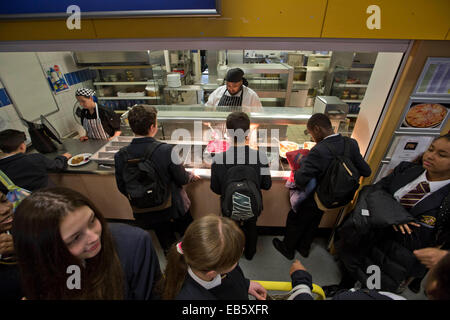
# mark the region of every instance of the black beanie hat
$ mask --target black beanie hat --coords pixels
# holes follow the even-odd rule
[[[244,71],[242,69],[238,68],[232,68],[234,69],[230,69],[227,73],[226,78],[225,80],[228,82],[238,82],[242,80],[243,80]]]

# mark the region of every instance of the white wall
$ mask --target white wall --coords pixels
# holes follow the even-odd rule
[[[360,105],[360,111],[351,136],[358,141],[361,154],[365,155],[371,139],[375,131],[379,119],[382,113],[384,105],[389,94],[390,89],[395,77],[403,55],[402,53],[384,52],[379,52],[377,57],[371,77],[368,84],[364,98]],[[389,121],[387,118],[383,121]]]
[[[75,89],[82,87],[87,87],[92,88],[92,81],[85,81],[70,86],[70,89],[55,95],[56,104],[60,110],[55,113],[50,115],[47,118],[59,133],[62,137],[76,131],[82,132],[82,127],[76,121],[73,116],[73,107],[76,101],[75,94]],[[63,73],[68,73],[80,70],[75,63],[70,52],[41,52],[37,54],[40,62],[43,66],[57,64],[62,68]],[[27,128],[22,124],[16,111],[12,105],[0,107],[0,116],[6,123],[6,127],[0,129],[15,129],[27,132]],[[26,93],[31,96],[35,96],[53,94],[49,86],[46,87],[47,92],[43,92],[33,89],[32,83],[27,83],[27,78],[24,74],[24,81],[23,85],[31,89]],[[23,53],[17,54],[17,59],[20,59]],[[22,107],[19,105],[14,106],[20,111]],[[28,53],[33,55],[36,53]],[[0,58],[0,64],[2,63]],[[0,72],[0,78],[2,76]]]

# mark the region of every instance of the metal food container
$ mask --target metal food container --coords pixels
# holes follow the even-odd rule
[[[110,141],[93,154],[90,159],[97,162],[101,164],[107,164],[114,165],[114,159],[115,153],[125,146],[128,146],[134,137],[135,136],[117,136]]]

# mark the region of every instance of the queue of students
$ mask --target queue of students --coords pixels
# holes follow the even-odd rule
[[[172,156],[172,147],[162,143],[149,156],[146,151],[156,141],[157,113],[155,109],[136,106],[130,112],[130,125],[136,137],[129,146],[116,155],[116,179],[119,190],[131,200],[135,195],[130,193],[124,173],[129,161],[149,160],[157,164],[158,175],[169,187],[170,202],[166,201],[159,209],[133,208],[138,227],[108,222],[89,199],[75,191],[60,187],[32,189],[32,194],[22,201],[13,215],[7,200],[2,199],[3,208],[0,212],[0,276],[4,297],[35,299],[178,299],[183,300],[248,299],[249,294],[262,301],[268,294],[261,285],[246,278],[238,263],[242,255],[251,260],[255,253],[257,239],[256,222],[263,207],[257,205],[262,201],[261,189],[270,189],[271,183],[267,158],[253,152],[236,132],[248,130],[250,122],[246,113],[234,112],[229,115],[226,124],[236,146],[214,158],[211,175],[211,190],[221,195],[222,217],[210,215],[192,220],[189,209],[190,202],[181,186],[197,181],[199,177],[188,173]],[[402,164],[377,184],[400,203],[414,191],[422,178],[428,182],[429,188],[421,189],[421,199],[404,207],[414,219],[393,226],[394,236],[383,239],[391,241],[381,249],[393,243],[416,256],[416,263],[423,262],[424,268],[416,267],[402,274],[401,283],[413,276],[422,279],[426,268],[434,269],[427,290],[433,298],[441,299],[449,289],[444,273],[449,269],[448,257],[441,253],[447,248],[449,231],[448,194],[450,187],[450,135],[437,138],[424,155],[422,165],[410,165]],[[284,241],[274,241],[275,248],[291,260],[296,249],[306,257],[322,213],[311,195],[298,212],[289,212]],[[302,191],[311,179],[320,180],[331,156],[326,155],[325,143],[332,143],[336,148],[343,139],[332,132],[328,118],[321,113],[310,118],[307,128],[318,144],[311,151],[295,176],[295,184]],[[358,265],[354,260],[372,256],[370,251],[359,252],[350,259],[353,248],[347,248],[345,241],[338,248],[347,276],[352,280],[338,287],[348,291],[359,278],[349,266]],[[291,269],[294,285],[305,285],[295,299],[309,299],[307,288],[311,287],[311,278],[298,261]],[[150,235],[142,229],[154,229],[167,257],[167,266],[162,272]],[[363,177],[370,175],[370,169],[361,157],[356,140],[351,140],[351,158]],[[23,153],[22,137],[15,140],[17,145],[11,146],[11,139],[0,139],[0,149]],[[426,258],[426,254],[419,251],[439,246],[439,259]],[[68,287],[68,272],[79,273],[79,279],[74,278],[74,286],[80,285],[80,291]],[[237,186],[230,191],[227,187],[237,181],[245,182],[246,190]],[[405,238],[413,233],[418,237],[412,246]],[[231,172],[245,173],[240,181]],[[42,176],[46,177],[46,170],[35,171]],[[339,290],[326,292],[331,296]],[[339,240],[346,236],[342,231]],[[361,247],[366,248],[366,243],[361,242]],[[125,152],[130,158],[122,157]]]

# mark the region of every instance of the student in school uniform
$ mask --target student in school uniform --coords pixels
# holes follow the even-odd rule
[[[182,186],[200,179],[200,177],[192,172],[186,171],[177,154],[173,152],[173,145],[158,141],[154,138],[158,130],[157,119],[157,110],[153,107],[147,108],[141,105],[136,105],[129,111],[128,120],[131,128],[135,136],[129,145],[118,151],[115,155],[115,174],[117,186],[120,192],[128,198],[126,186],[126,182],[123,176],[126,164],[128,160],[145,158],[144,157],[148,149],[155,146],[154,151],[151,156],[151,160],[156,164],[160,175],[163,180],[170,189],[171,201],[157,209],[151,208],[139,208],[132,206],[133,214],[138,226],[144,229],[150,229],[154,230],[156,235],[165,254],[166,254],[172,244],[177,240],[176,233],[182,235],[192,219],[189,208],[190,201]]]
[[[224,188],[227,182],[227,174],[231,168],[243,165],[251,169],[256,173],[257,185],[260,189],[269,190],[272,184],[269,168],[268,160],[266,155],[249,147],[248,142],[248,135],[244,135],[250,129],[250,120],[247,114],[243,112],[233,112],[228,115],[226,122],[226,126],[229,133],[233,139],[233,143],[227,151],[214,156],[211,168],[211,181],[210,186],[212,191],[221,196],[221,202],[224,194]],[[258,216],[261,212],[256,212],[253,217],[247,220],[238,222],[244,232],[246,238],[244,254],[247,259],[251,260],[256,252],[257,240],[257,228],[256,224]]]
[[[361,176],[367,177],[371,175],[371,170],[369,166],[365,161],[360,153],[358,144],[356,140],[344,137],[338,133],[334,133],[330,120],[325,114],[320,113],[316,113],[308,120],[307,129],[317,144],[312,148],[303,162],[301,168],[295,172],[295,183],[299,190],[303,191],[311,180],[315,178],[319,184],[329,165],[334,157],[327,145],[335,150],[336,154],[341,155],[344,153],[344,143],[349,143],[349,155],[347,155],[358,170]],[[302,256],[307,257],[309,253],[312,242],[324,212],[319,208],[314,198],[314,192],[311,192],[307,198],[302,203],[298,211],[291,210],[288,214],[284,239],[280,240],[276,238],[273,239],[273,244],[277,251],[290,260],[294,258],[295,250],[299,251]]]
[[[252,295],[259,300],[265,300],[267,292],[260,284],[246,278],[238,264],[244,248],[244,235],[237,225],[230,219],[213,215],[209,215],[195,220],[187,229],[182,240],[172,246],[167,257],[167,263],[164,276],[162,299],[189,300],[248,300],[248,294]]]
[[[3,153],[0,157],[0,170],[17,186],[32,191],[49,186],[48,172],[58,172],[67,168],[67,160],[71,158],[71,154],[65,153],[52,160],[39,153],[34,153],[26,154],[27,147],[25,143],[26,139],[25,133],[21,131],[10,129],[0,132],[0,149]],[[0,182],[0,191],[6,194],[9,190]]]
[[[450,279],[448,275],[450,272],[450,255],[448,251],[435,249],[441,251],[436,254],[437,258],[430,268],[430,272],[425,283],[425,292],[429,300],[450,300]],[[291,264],[290,273],[293,289],[291,294],[288,299],[291,300],[312,300],[312,276],[298,259]],[[397,294],[390,292],[367,288],[359,289],[352,288],[350,289],[342,289],[332,297],[326,297],[335,300],[406,300],[406,298]]]
[[[12,231],[14,239],[14,247],[19,263],[20,272],[25,298],[31,300],[123,300],[147,300],[159,297],[154,285],[160,279],[161,273],[158,259],[149,234],[144,230],[124,224],[108,223],[92,202],[80,193],[66,188],[50,188],[36,191],[22,201],[16,209]]]
[[[362,237],[357,246],[345,240],[349,235],[346,228],[338,229],[335,245],[341,262],[343,262],[342,279],[340,284],[323,287],[331,296],[338,290],[351,287],[356,281],[360,281],[364,286],[366,275],[366,265],[369,260],[381,267],[381,287],[386,290],[400,292],[408,287],[413,291],[419,291],[421,281],[427,271],[426,266],[419,262],[429,260],[428,255],[432,256],[436,249],[450,249],[450,217],[449,213],[450,173],[450,135],[446,134],[435,139],[423,155],[421,163],[413,162],[402,162],[394,168],[392,172],[372,186],[372,198],[376,191],[382,191],[391,197],[391,201],[398,203],[399,210],[389,212],[390,217],[406,214],[410,218],[408,223],[388,224],[383,227],[375,228]],[[379,211],[384,212],[385,201],[377,201],[375,197],[367,208],[369,212]],[[351,216],[360,212],[351,212],[343,223],[343,227],[352,221]]]

